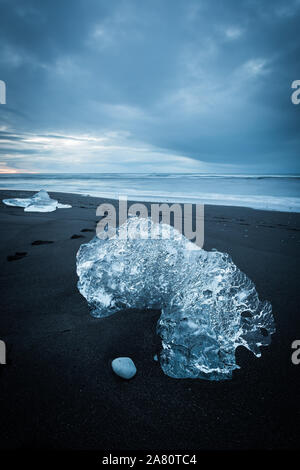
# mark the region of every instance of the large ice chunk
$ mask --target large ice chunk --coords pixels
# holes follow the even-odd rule
[[[115,236],[106,240],[97,238],[81,246],[77,254],[78,289],[87,300],[95,317],[104,317],[123,309],[134,308],[148,309],[160,308],[162,313],[157,326],[157,330],[162,339],[162,350],[160,356],[160,363],[163,370],[169,376],[179,378],[202,378],[212,380],[221,380],[231,378],[233,369],[239,368],[235,360],[235,350],[240,345],[245,346],[257,356],[261,355],[259,347],[270,343],[270,335],[276,331],[270,302],[260,302],[253,282],[237,268],[228,254],[215,251],[209,252],[199,248],[174,229],[162,224],[155,224],[149,219],[134,217],[118,228]],[[169,239],[164,238],[169,232]]]
[[[29,212],[50,212],[54,211],[58,208],[70,208],[73,206],[59,203],[57,200],[51,199],[47,192],[42,189],[38,193],[34,194],[31,198],[26,198],[4,199],[3,203],[10,206],[24,207],[24,211]]]

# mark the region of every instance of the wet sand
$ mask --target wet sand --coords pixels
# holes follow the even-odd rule
[[[119,449],[140,450],[263,449],[298,448],[300,435],[300,409],[299,405],[300,367],[291,363],[291,343],[300,336],[299,286],[300,214],[260,211],[237,207],[205,206],[205,250],[216,249],[230,253],[236,265],[255,282],[260,298],[271,300],[277,329],[270,347],[263,349],[261,358],[257,358],[244,348],[237,349],[237,361],[242,369],[235,371],[232,381],[218,382],[187,379],[173,379],[165,376],[153,356],[160,350],[160,340],[155,331],[160,311],[124,311],[101,320],[91,317],[87,303],[77,290],[76,253],[81,244],[90,240],[95,235],[96,209],[103,199],[60,193],[49,193],[63,204],[72,204],[72,208],[48,213],[25,213],[22,208],[10,207],[0,204],[0,257],[1,265],[0,338],[6,342],[8,365],[0,365],[0,448],[5,449]],[[113,374],[110,363],[113,358],[124,355],[132,357],[138,369],[136,377],[127,383]],[[12,197],[29,197],[33,192],[17,191],[0,191],[1,199]]]

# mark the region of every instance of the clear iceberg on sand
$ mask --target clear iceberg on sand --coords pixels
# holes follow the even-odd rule
[[[146,309],[161,308],[161,315],[156,329],[162,340],[162,350],[159,358],[162,369],[168,375],[175,378],[198,378],[212,380],[222,380],[231,378],[233,370],[239,368],[235,360],[235,351],[238,346],[245,346],[257,356],[261,356],[260,347],[269,345],[275,328],[271,304],[267,301],[260,301],[253,282],[237,268],[228,254],[215,251],[209,252],[199,248],[174,229],[162,224],[155,224],[149,219],[133,217],[120,227],[112,238],[102,239],[96,237],[88,243],[81,245],[77,255],[78,290],[87,299],[94,317],[105,317],[121,310],[133,308]],[[165,234],[169,229],[169,238],[165,239]]]
[[[26,198],[4,199],[3,203],[9,206],[24,207],[24,211],[29,212],[50,212],[54,211],[58,208],[71,208],[71,205],[58,203],[58,201],[50,198],[50,197],[46,191],[42,189],[38,193],[34,194],[31,198]]]

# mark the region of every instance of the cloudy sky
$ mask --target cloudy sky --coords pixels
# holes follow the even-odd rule
[[[291,103],[291,83],[300,77],[300,0],[222,0],[0,0],[0,79],[7,83],[7,104],[0,106],[0,172],[124,172],[300,172],[300,107]]]

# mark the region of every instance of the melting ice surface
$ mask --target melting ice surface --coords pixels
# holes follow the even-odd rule
[[[161,316],[158,322],[157,330],[162,339],[162,350],[160,354],[160,363],[163,370],[167,375],[177,378],[199,378],[211,380],[222,380],[231,378],[233,369],[239,368],[235,360],[235,350],[240,345],[245,346],[257,356],[261,355],[259,347],[269,345],[271,340],[270,335],[275,332],[275,328],[271,305],[268,301],[260,301],[253,282],[237,268],[228,254],[215,251],[209,252],[197,247],[173,228],[162,224],[154,224],[151,219],[133,217],[120,227],[112,238],[100,239],[96,237],[88,243],[81,246],[77,254],[78,289],[87,300],[95,317],[105,317],[123,309],[133,308],[146,309],[161,308]]]
[[[58,208],[71,208],[71,205],[58,203],[58,201],[50,198],[50,197],[46,191],[42,189],[31,197],[29,198],[4,199],[3,203],[10,206],[24,207],[24,211],[29,212],[50,212],[54,211]]]

